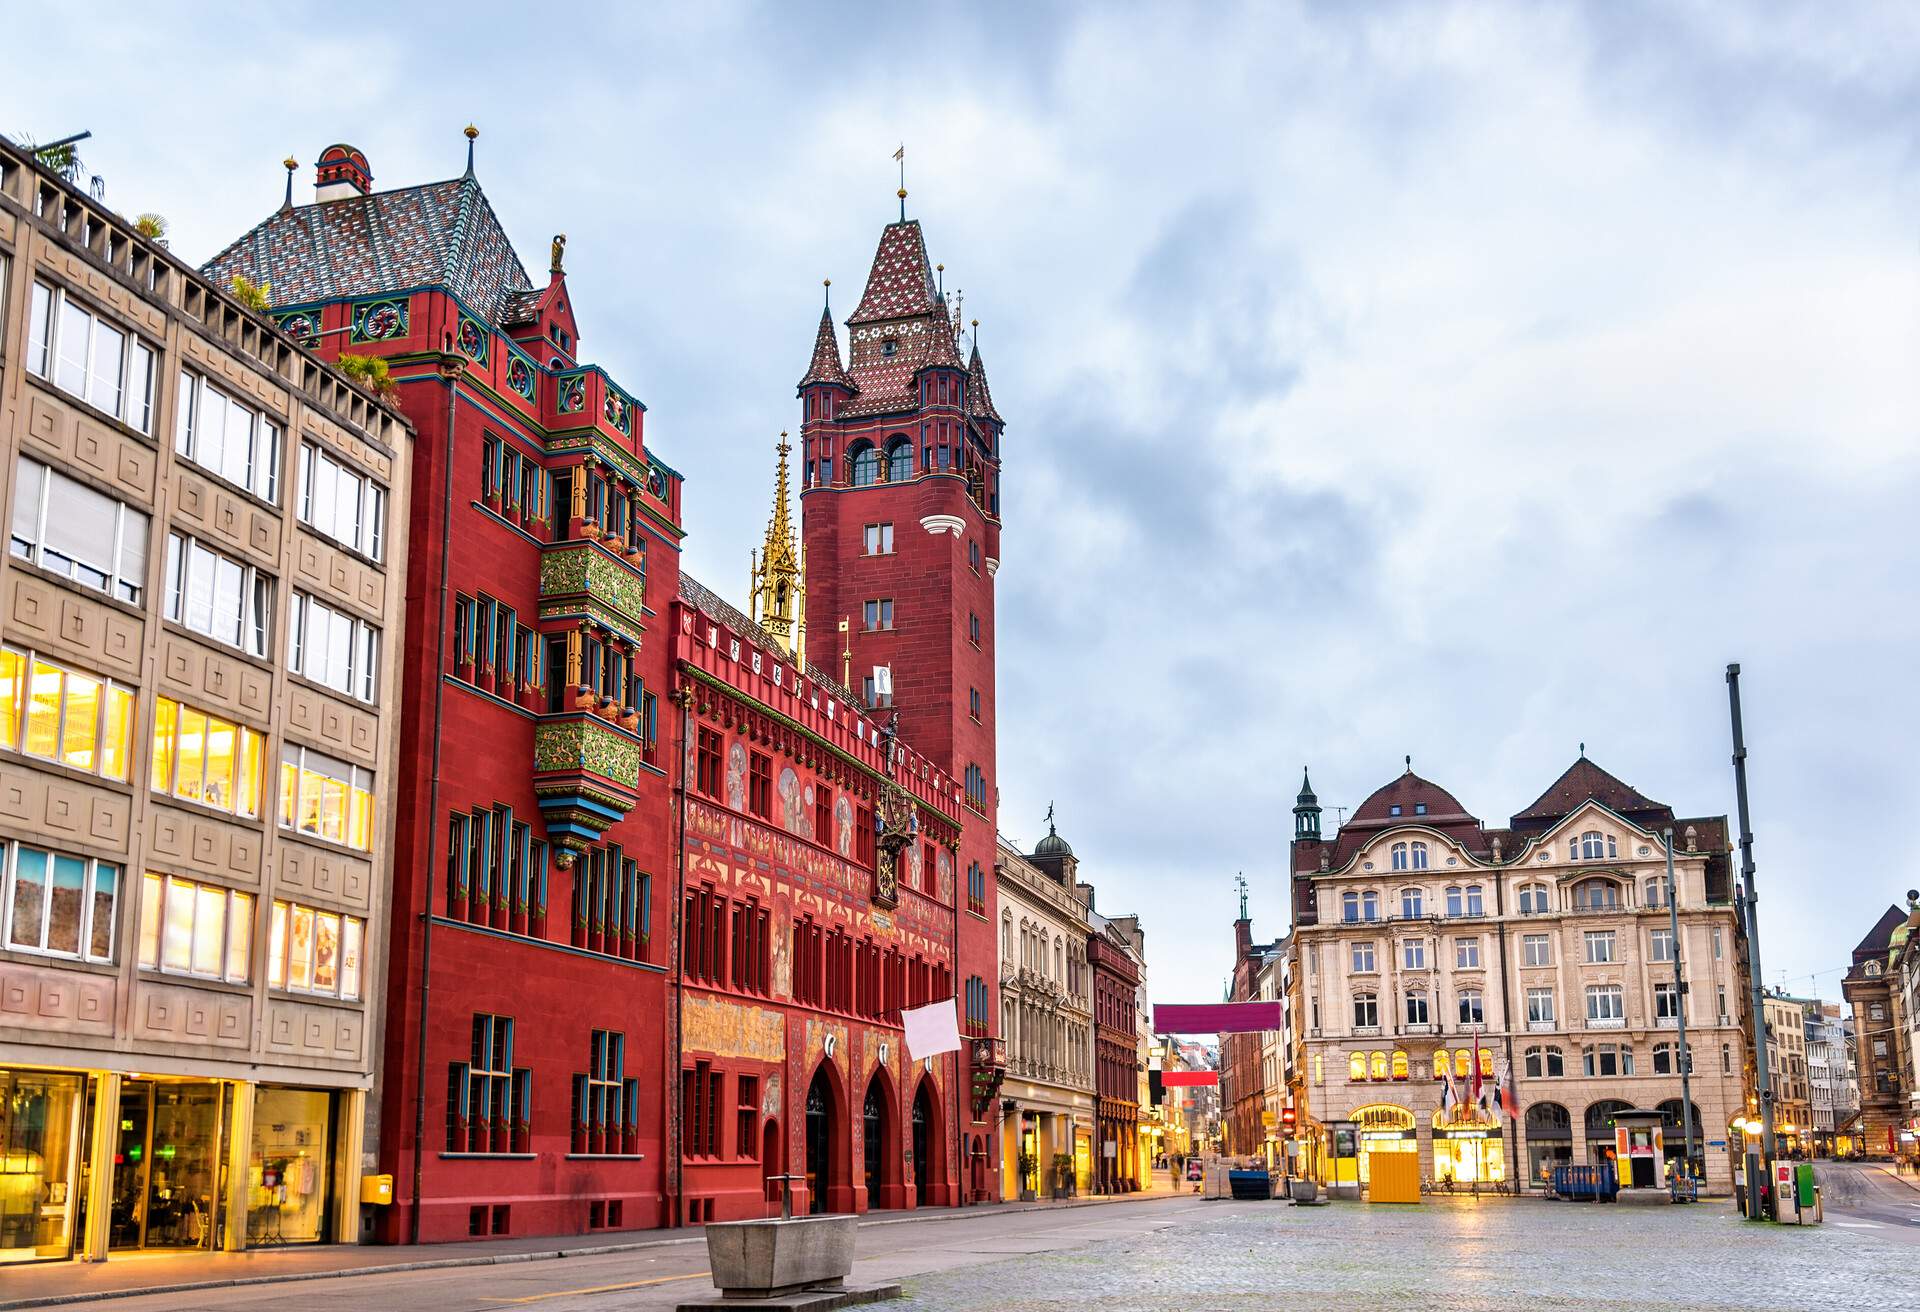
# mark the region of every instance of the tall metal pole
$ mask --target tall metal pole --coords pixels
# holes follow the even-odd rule
[[[1691,1059],[1686,1028],[1688,985],[1684,979],[1682,943],[1677,912],[1677,890],[1674,872],[1673,831],[1669,826],[1664,832],[1666,855],[1666,886],[1670,915],[1673,966],[1678,1008],[1677,1019],[1680,1070],[1682,1083],[1682,1105],[1686,1160],[1690,1174],[1695,1160],[1695,1138],[1690,1087]]]
[[[1746,777],[1746,752],[1742,727],[1738,663],[1729,663],[1726,673],[1729,695],[1737,805],[1740,829],[1741,877],[1746,907],[1750,978],[1750,990],[1756,1082],[1763,1128],[1761,1163],[1764,1181],[1748,1181],[1749,1197],[1757,1197],[1760,1184],[1771,1181],[1776,1146],[1765,1017],[1751,830]]]

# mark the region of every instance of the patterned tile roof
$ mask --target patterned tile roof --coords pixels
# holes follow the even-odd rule
[[[200,271],[224,284],[238,273],[257,283],[270,283],[273,304],[284,305],[402,290],[418,286],[444,286],[494,323],[504,324],[534,287],[477,180],[470,174],[457,179],[279,210],[209,260]]]
[[[863,295],[849,323],[863,322],[928,314],[934,310],[937,293],[919,221],[908,220],[887,225],[882,234]]]
[[[988,384],[981,355],[976,341],[972,349],[968,369],[969,374],[968,395],[968,413],[1004,426],[1004,421],[995,407]]]
[[[920,368],[941,367],[960,369],[965,367],[958,353],[950,315],[943,295],[937,293],[933,316],[929,326],[929,342]]]
[[[836,333],[830,308],[824,308],[819,325],[815,345],[807,373],[797,386],[804,388],[816,383],[836,384],[857,391],[853,380],[842,365]]]

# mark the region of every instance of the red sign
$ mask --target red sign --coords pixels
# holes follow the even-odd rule
[[[1162,1073],[1162,1082],[1164,1087],[1216,1087],[1219,1082],[1219,1072],[1209,1070],[1195,1070],[1193,1071],[1167,1071]]]
[[[1277,1031],[1282,1028],[1282,1002],[1275,1000],[1213,1004],[1160,1004],[1154,1008],[1154,1031],[1160,1034],[1213,1034]]]

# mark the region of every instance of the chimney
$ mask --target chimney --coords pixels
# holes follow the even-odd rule
[[[316,163],[316,203],[324,203],[370,194],[372,180],[371,170],[365,155],[358,149],[340,142],[325,149]]]

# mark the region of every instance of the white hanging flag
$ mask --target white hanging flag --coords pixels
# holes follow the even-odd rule
[[[902,1012],[906,1050],[911,1060],[919,1060],[942,1053],[961,1050],[961,1043],[957,1019],[957,998],[949,999]]]

